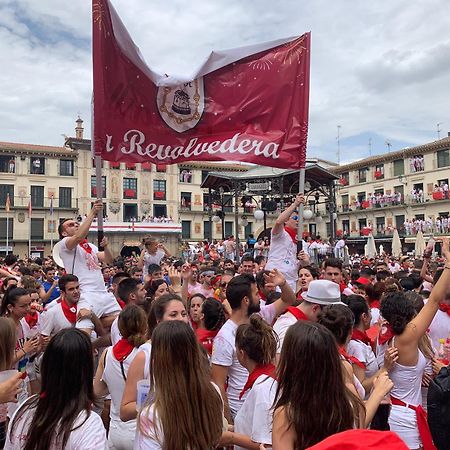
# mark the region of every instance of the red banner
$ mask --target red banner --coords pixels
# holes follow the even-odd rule
[[[110,161],[137,162],[151,162],[157,164],[171,164],[194,160],[213,161],[239,161],[274,167],[298,169],[305,166],[308,123],[309,89],[310,34],[221,52],[213,52],[195,74],[184,79],[158,75],[147,66],[109,0],[93,0],[94,143],[95,153]]]

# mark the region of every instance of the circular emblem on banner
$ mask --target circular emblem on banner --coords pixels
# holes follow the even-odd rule
[[[204,111],[204,90],[203,79],[202,77],[190,82],[184,83],[178,86],[170,87],[158,87],[157,102],[159,113],[168,126],[180,133],[186,131],[195,127],[199,121]]]

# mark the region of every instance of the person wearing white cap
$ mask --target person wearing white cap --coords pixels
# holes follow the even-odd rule
[[[313,280],[310,283],[307,291],[302,293],[303,302],[296,307],[291,307],[287,308],[287,312],[280,316],[275,323],[273,327],[278,336],[279,340],[277,346],[277,360],[280,354],[285,335],[290,326],[300,320],[309,320],[315,322],[318,315],[324,306],[335,304],[342,304],[339,285],[331,281],[325,280]]]

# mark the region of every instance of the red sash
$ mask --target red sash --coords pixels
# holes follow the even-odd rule
[[[63,299],[60,304],[64,315],[71,324],[75,324],[76,323],[77,309],[77,305],[70,307]]]
[[[348,354],[344,348],[339,348],[339,352],[349,363],[354,364],[361,368],[365,370],[366,368],[366,364],[360,361],[355,357]]]
[[[247,390],[250,390],[258,377],[262,375],[266,375],[271,378],[276,379],[276,369],[275,365],[271,364],[265,365],[259,365],[250,373],[247,381],[243,389],[240,394],[239,399],[242,399]]]
[[[92,253],[92,249],[89,244],[87,240],[88,239],[85,239],[79,243],[79,245],[85,252],[90,254]]]
[[[292,306],[287,308],[287,312],[291,313],[297,320],[309,320],[307,316],[305,315],[303,311],[302,311],[296,307],[292,307]]]
[[[369,337],[365,331],[362,331],[358,329],[354,328],[352,334],[351,339],[354,340],[360,341],[370,346],[371,345],[371,341]]]
[[[297,230],[289,227],[285,226],[284,230],[288,233],[292,240],[295,245],[297,245],[298,240],[297,237]]]
[[[130,355],[134,348],[126,339],[122,338],[113,346],[112,352],[113,350],[113,354],[117,361],[122,362]]]
[[[391,326],[389,323],[385,323],[381,325],[380,333],[378,337],[378,341],[380,345],[383,345],[391,340],[395,335]]]
[[[423,447],[424,450],[437,450],[433,442],[430,430],[428,425],[427,418],[427,414],[421,405],[415,406],[406,403],[401,400],[395,398],[391,396],[391,401],[393,405],[399,406],[406,407],[415,411],[420,438],[421,438]]]
[[[439,305],[439,309],[444,312],[446,312],[450,317],[450,306],[449,304],[441,303]]]

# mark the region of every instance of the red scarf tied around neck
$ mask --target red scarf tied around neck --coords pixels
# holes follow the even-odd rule
[[[448,313],[446,314],[450,316],[450,306],[449,304],[441,303],[439,305],[439,309],[443,312]]]
[[[113,354],[117,361],[122,362],[130,355],[134,348],[126,339],[122,338],[113,346],[112,352],[113,350]]]
[[[92,249],[89,244],[87,240],[88,239],[85,239],[79,243],[79,245],[85,252],[90,254],[92,253]]]
[[[366,365],[355,357],[351,355],[348,354],[344,348],[339,348],[339,352],[350,364],[354,364],[361,368],[365,370],[366,369]]]
[[[371,341],[369,337],[365,331],[362,331],[355,328],[352,333],[351,340],[360,341],[370,346],[371,345]]]
[[[246,392],[252,388],[254,384],[258,377],[262,375],[266,375],[276,380],[276,369],[275,365],[271,364],[265,365],[259,365],[250,373],[247,381],[243,389],[240,394],[239,399],[242,399]]]
[[[71,307],[67,304],[65,300],[62,300],[60,304],[62,309],[62,311],[67,320],[73,325],[76,323],[77,309],[77,305]]]
[[[292,306],[287,308],[287,312],[291,313],[297,320],[309,320],[307,316],[305,315],[303,311],[296,307],[292,307]]]
[[[389,323],[383,323],[380,330],[380,333],[378,337],[378,344],[383,345],[391,340],[395,335],[394,331]]]
[[[297,237],[297,230],[289,227],[285,226],[284,230],[288,233],[292,240],[295,245],[297,245],[298,240]]]

